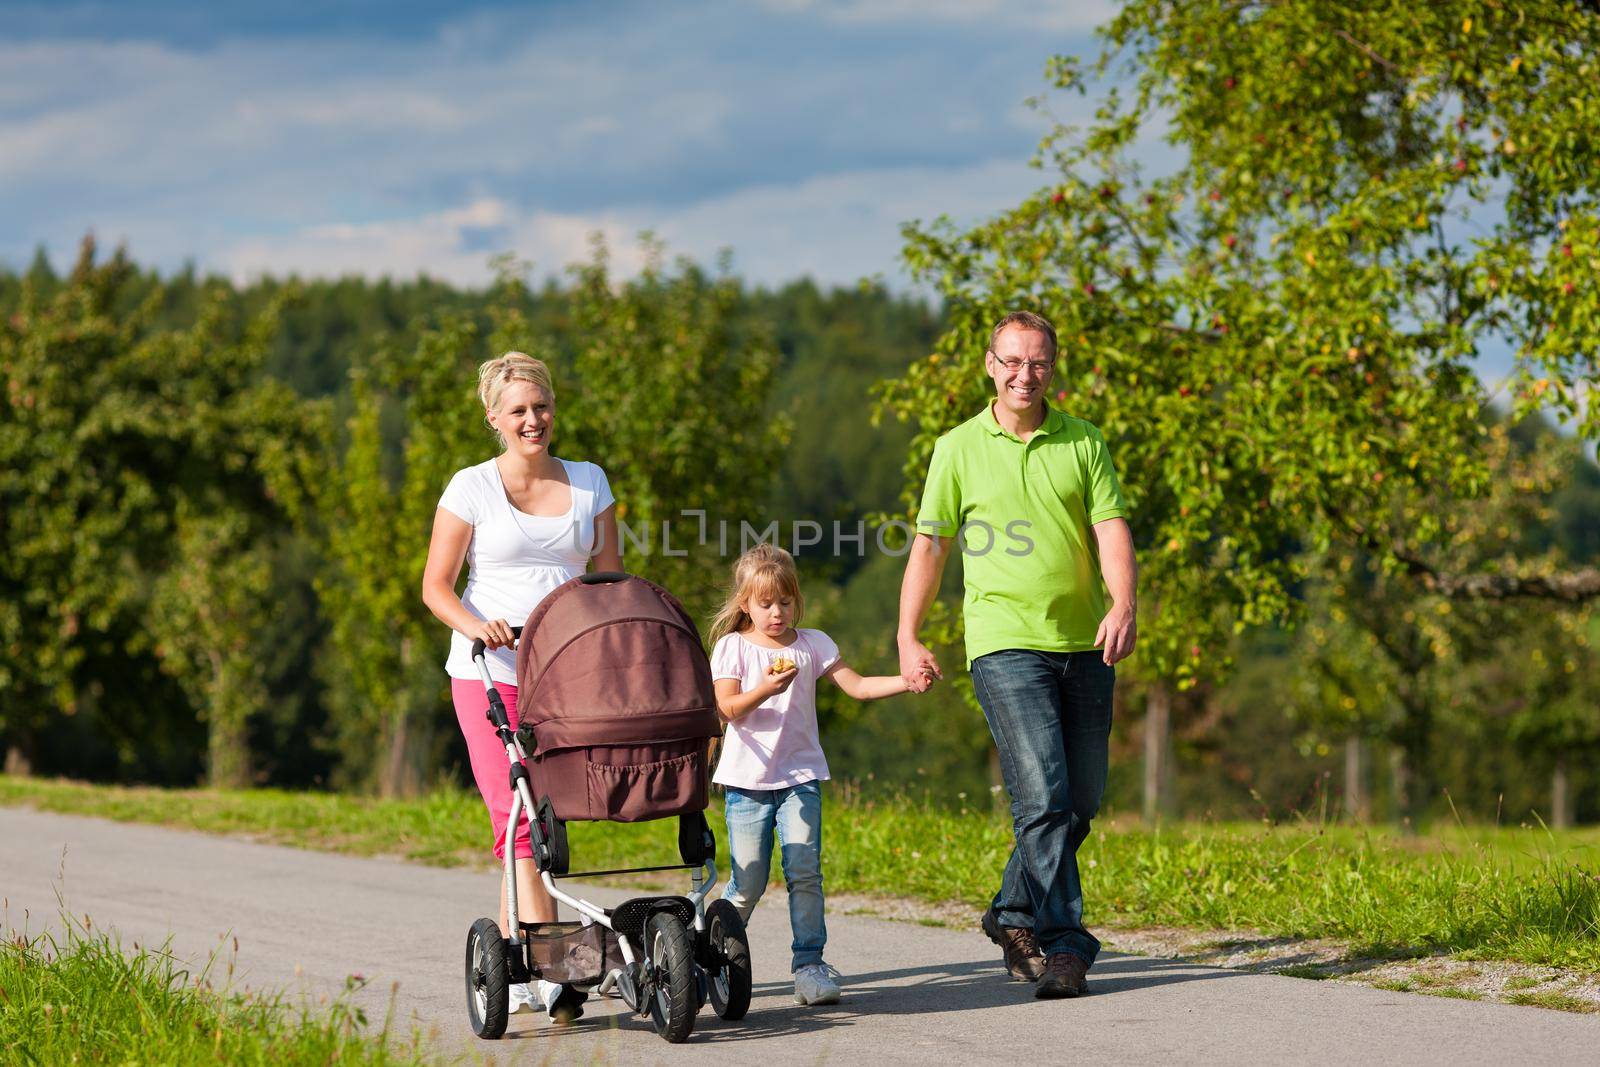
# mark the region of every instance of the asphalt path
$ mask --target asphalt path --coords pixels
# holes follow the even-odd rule
[[[6,926],[32,932],[59,927],[61,908],[143,946],[171,945],[176,954],[200,964],[215,955],[212,974],[220,979],[232,964],[235,986],[315,1000],[341,992],[352,973],[368,980],[357,999],[378,1019],[392,1009],[401,1031],[415,1025],[440,1052],[507,1063],[746,1064],[758,1060],[799,1064],[1151,1062],[1496,1064],[1600,1062],[1600,1019],[1541,1009],[1469,1002],[1107,953],[1091,971],[1091,995],[1071,1001],[1036,1001],[1029,985],[1007,981],[993,946],[979,932],[830,914],[828,959],[846,975],[841,1004],[801,1008],[792,1001],[787,916],[780,893],[758,907],[751,930],[756,992],[749,1016],[739,1023],[723,1023],[706,1006],[688,1043],[670,1047],[617,999],[590,1000],[585,1018],[563,1029],[527,1013],[515,1015],[502,1042],[479,1042],[467,1030],[462,969],[465,935],[473,919],[493,912],[499,888],[492,874],[306,851],[190,832],[15,809],[0,809],[0,886]],[[614,888],[581,887],[577,894],[610,905],[631,894]]]

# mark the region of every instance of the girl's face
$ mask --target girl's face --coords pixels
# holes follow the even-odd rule
[[[509,452],[530,457],[547,451],[552,431],[554,406],[553,399],[545,390],[526,382],[514,381],[507,385],[502,394],[499,409],[487,413],[488,422],[502,434]]]
[[[793,620],[795,603],[794,599],[767,592],[751,596],[740,606],[749,615],[756,630],[770,637],[781,637],[789,628]]]

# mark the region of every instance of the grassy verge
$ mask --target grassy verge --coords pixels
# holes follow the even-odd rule
[[[1373,955],[1408,955],[1435,951],[1600,972],[1600,832],[1456,827],[1421,840],[1343,826],[1186,823],[1155,830],[1098,826],[1081,853],[1089,923],[1258,930],[1274,936],[1339,939]],[[437,865],[483,864],[488,822],[476,795],[446,790],[415,801],[384,801],[336,795],[259,791],[235,793],[112,788],[0,777],[0,803],[247,834],[279,843],[360,854],[390,854]],[[825,821],[828,885],[832,892],[890,895],[984,906],[1011,847],[1008,818],[987,808],[954,810],[911,799],[868,800],[845,788],[833,788]],[[592,869],[675,861],[675,833],[662,825],[572,824],[574,867]]]
[[[361,1011],[341,998],[319,1013],[292,1008],[282,1000],[214,990],[203,975],[192,975],[167,955],[146,949],[125,953],[106,936],[69,923],[63,936],[16,937],[0,944],[0,1062],[23,1064],[124,1064],[209,1065],[219,1063],[254,1065],[401,1065],[427,1062],[411,1043],[392,1043],[385,1028],[371,1032]]]

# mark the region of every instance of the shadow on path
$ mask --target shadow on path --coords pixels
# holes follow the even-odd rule
[[[689,1043],[715,1043],[780,1037],[850,1026],[874,1016],[906,1016],[977,1010],[1036,1003],[1031,983],[1010,981],[997,963],[988,961],[934,965],[873,972],[845,977],[843,999],[836,1005],[802,1006],[791,1002],[789,981],[757,983],[751,1012],[744,1020],[728,1022],[718,1019],[708,1006],[701,1011]],[[1090,973],[1089,998],[1184,982],[1249,976],[1247,972],[1220,970],[1164,959],[1104,954]],[[531,1029],[506,1034],[507,1039],[553,1041],[613,1029],[650,1031],[650,1020],[630,1014],[617,1002],[620,1014],[589,1014],[569,1027],[556,1027],[537,1022]]]

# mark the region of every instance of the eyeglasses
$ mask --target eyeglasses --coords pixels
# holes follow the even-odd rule
[[[1025,360],[1013,358],[1003,358],[995,356],[997,362],[1009,372],[1014,373],[1025,368],[1036,374],[1046,374],[1054,367],[1054,360],[1045,361]],[[990,355],[995,354],[991,350]]]

